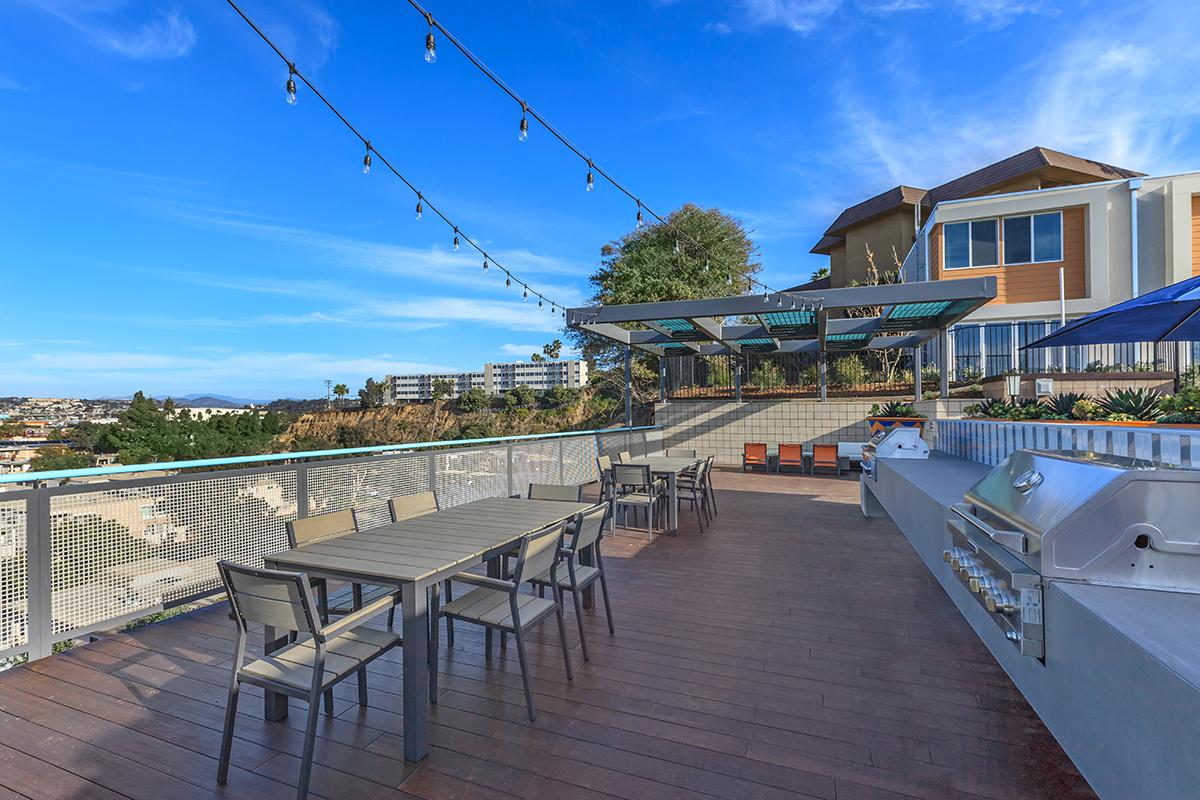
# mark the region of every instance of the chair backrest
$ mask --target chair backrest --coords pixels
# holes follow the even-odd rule
[[[572,531],[571,550],[577,554],[582,550],[592,546],[600,538],[609,508],[608,503],[602,503],[578,514],[575,518]]]
[[[620,451],[618,454],[618,461],[623,463],[627,463],[632,461],[632,454],[628,451]]]
[[[666,450],[666,456],[673,458],[694,458],[698,455],[696,449],[678,448],[670,448]]]
[[[354,512],[350,509],[288,521],[286,527],[290,547],[297,547],[317,541],[356,532],[358,528]]]
[[[838,462],[837,444],[813,444],[813,463],[817,465],[828,466],[836,466]]]
[[[619,486],[637,486],[642,487],[650,485],[651,481],[650,467],[646,465],[615,464],[613,468],[613,482]]]
[[[803,444],[789,444],[781,443],[779,446],[779,461],[785,463],[801,463],[803,459]]]
[[[767,457],[767,447],[765,443],[744,443],[744,458],[748,460],[757,460],[766,461]]]
[[[583,487],[579,485],[560,485],[531,483],[528,488],[527,497],[533,500],[541,500],[582,502]]]
[[[518,561],[513,574],[514,585],[519,586],[525,581],[547,572],[558,558],[561,535],[560,529],[554,528],[549,530],[528,535],[521,540]]]
[[[312,633],[319,631],[315,604],[307,576],[303,573],[251,568],[221,560],[218,565],[240,632],[245,633],[248,621],[289,631]]]
[[[392,498],[389,502],[391,516],[393,523],[435,512],[439,509],[435,493],[430,491],[417,494]]]

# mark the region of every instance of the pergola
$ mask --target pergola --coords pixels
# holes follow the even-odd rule
[[[921,346],[996,296],[996,277],[990,276],[963,279],[798,291],[703,299],[567,309],[567,326],[604,337],[625,346],[625,400],[627,424],[631,418],[631,359],[634,348],[660,356],[660,396],[665,394],[665,355],[737,355],[749,353],[814,353],[818,356],[820,400],[827,399],[826,354],[887,349],[912,349],[914,356],[914,398],[921,398]],[[848,309],[881,309],[876,316],[849,316]],[[948,396],[948,370],[941,369],[941,396]],[[735,370],[735,399],[741,401],[741,370]],[[943,365],[948,361],[946,337],[941,335]]]

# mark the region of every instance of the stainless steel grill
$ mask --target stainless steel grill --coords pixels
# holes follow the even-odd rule
[[[895,427],[877,432],[863,448],[862,455],[862,468],[864,475],[878,481],[878,472],[875,467],[878,459],[887,458],[928,459],[930,452],[928,445],[923,439],[921,429],[914,427]]]
[[[1045,580],[1069,580],[1149,589],[1200,592],[1200,470],[1166,467],[1131,458],[1085,452],[1049,452],[1019,449],[972,487],[961,502],[952,506],[948,526],[950,545],[943,557],[1022,652],[1041,658],[1043,647],[1041,592]]]

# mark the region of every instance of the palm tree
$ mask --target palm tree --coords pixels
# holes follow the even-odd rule
[[[339,406],[343,402],[345,397],[349,394],[349,387],[343,383],[339,383],[333,388],[333,392],[339,399]]]

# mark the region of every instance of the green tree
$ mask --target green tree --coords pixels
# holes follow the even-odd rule
[[[458,396],[456,403],[457,409],[461,412],[468,413],[480,411],[486,409],[491,403],[491,399],[487,393],[482,389],[478,387],[472,387]]]
[[[540,363],[546,361],[546,358],[540,353],[535,352],[531,356],[531,362],[536,363]]]
[[[563,343],[560,339],[556,338],[551,342],[543,346],[542,353],[545,359],[552,360],[557,360],[561,358]]]
[[[382,381],[378,382],[371,378],[368,378],[364,387],[358,391],[361,408],[375,408],[383,405],[385,401],[385,392],[386,384]]]
[[[551,388],[546,394],[546,398],[550,405],[555,408],[567,408],[578,402],[580,398],[580,393],[578,389],[568,387],[559,385]]]
[[[338,383],[333,388],[333,394],[338,397],[339,404],[343,404],[345,398],[350,392],[349,387],[343,383]]]
[[[830,271],[829,267],[821,267],[812,272],[810,278],[811,281],[819,280],[830,276]]]
[[[59,445],[40,447],[30,463],[30,470],[37,471],[63,470],[87,468],[93,465],[92,457],[85,453],[74,451],[67,447]]]
[[[506,405],[510,408],[532,407],[536,402],[537,398],[536,392],[528,385],[521,384],[507,391],[504,395]]]
[[[440,378],[433,381],[431,385],[431,399],[436,402],[449,397],[454,392],[454,386],[448,379]]]

